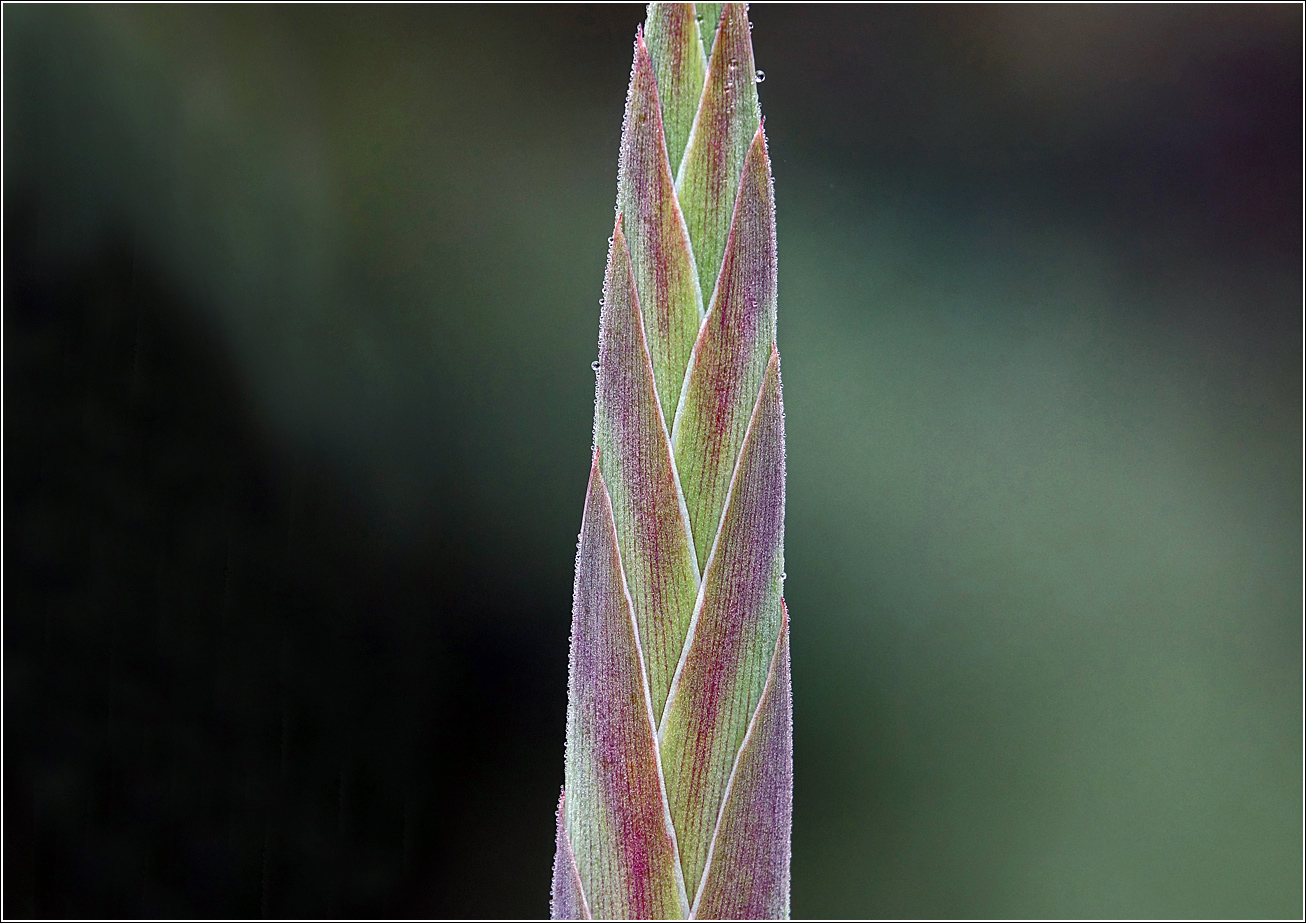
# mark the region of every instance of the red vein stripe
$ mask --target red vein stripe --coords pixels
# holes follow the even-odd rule
[[[737,755],[708,853],[707,866],[691,914],[695,919],[783,919],[789,917],[790,839],[793,781],[792,708],[787,611],[782,600],[782,621],[766,686]]]
[[[669,162],[673,175],[679,170],[692,126],[701,99],[707,66],[707,59],[693,5],[681,3],[651,3],[648,8],[646,38],[655,75],[660,101]]]
[[[565,788],[560,798],[557,814],[556,848],[553,875],[552,900],[550,917],[554,920],[589,920],[593,919],[584,893],[568,833],[566,829],[564,808],[566,799]]]
[[[676,191],[688,228],[703,294],[709,298],[721,264],[745,153],[760,121],[750,34],[745,5],[741,3],[725,3],[709,61],[703,93],[677,181]]]
[[[648,49],[641,33],[637,35],[623,131],[618,184],[618,211],[622,214],[660,402],[665,418],[672,418],[686,369],[703,312],[703,301],[687,230],[674,188],[665,141],[657,85]]]
[[[731,485],[727,505],[703,580],[685,651],[672,686],[659,736],[672,820],[678,836],[682,873],[691,892],[698,886],[730,771],[764,686],[781,620],[784,506],[784,429],[778,354],[773,351]]]
[[[564,818],[583,891],[588,897],[591,912],[598,918],[682,918],[688,914],[688,901],[678,862],[676,840],[669,818],[638,635],[622,571],[614,519],[595,450],[578,548],[574,594],[568,708],[567,781]]]
[[[672,442],[700,565],[704,565],[720,519],[729,482],[774,341],[777,288],[774,200],[764,134],[759,124],[740,179],[728,245],[712,306],[698,337],[672,432]]]
[[[578,549],[569,689],[566,790],[559,807],[553,917],[666,918],[691,914],[695,917],[788,917],[792,744],[787,615],[783,604],[784,423],[775,328],[776,280],[774,202],[765,139],[760,123],[746,10],[743,4],[652,4],[636,43],[623,130],[616,222],[605,277],[594,429],[595,451]],[[704,319],[702,294],[712,296]]]
[[[618,215],[606,272],[600,329],[594,443],[601,448],[600,466],[611,501],[621,554],[644,655],[654,718],[660,720],[673,673],[679,660],[698,590],[699,573],[664,420],[659,408],[650,356],[622,219]]]

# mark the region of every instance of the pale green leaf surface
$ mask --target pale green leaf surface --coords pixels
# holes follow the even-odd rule
[[[583,903],[596,918],[682,918],[688,915],[688,900],[678,861],[676,839],[669,819],[639,638],[622,570],[612,510],[596,454],[591,472],[578,548],[574,593],[567,723],[566,778],[560,822],[574,857]]]
[[[773,919],[789,917],[790,832],[792,817],[792,715],[787,612],[784,612],[768,679],[729,780],[720,817],[709,848],[706,872],[693,907],[692,916],[699,919]]]
[[[605,275],[597,373],[593,464],[578,547],[570,667],[565,788],[559,811],[552,908],[554,918],[788,917],[792,742],[787,616],[783,606],[784,422],[776,330],[776,240],[770,165],[758,114],[748,23],[743,5],[654,5],[649,9],[648,32],[637,35],[621,148],[617,217]],[[674,151],[684,143],[679,185],[673,182]]]
[[[720,20],[723,3],[700,3],[693,5],[700,29],[705,53],[710,56]]]
[[[586,920],[593,919],[582,889],[579,872],[575,859],[565,821],[565,807],[566,797],[564,792],[560,799],[557,815],[557,826],[555,860],[553,875],[551,918],[562,920]]]
[[[688,234],[674,188],[664,140],[658,90],[648,49],[641,35],[635,44],[635,57],[628,94],[618,179],[618,211],[622,215],[660,401],[665,418],[672,419],[703,311],[702,300]]]
[[[683,165],[678,176],[676,189],[688,228],[704,296],[710,300],[723,255],[744,158],[760,122],[760,116],[749,27],[744,4],[725,3],[716,39],[711,53],[703,96],[692,128]]]
[[[595,445],[601,447],[600,468],[609,491],[624,569],[644,652],[654,717],[660,720],[670,683],[680,656],[698,589],[699,577],[666,430],[659,408],[625,234],[619,217],[614,233],[606,275],[600,330],[600,357],[596,390]]]
[[[758,126],[748,154],[734,212],[734,223],[714,300],[696,343],[678,415],[673,424],[672,441],[701,567],[705,564],[722,510],[729,481],[775,338],[777,286],[774,201],[764,135]]]
[[[676,3],[651,3],[648,10],[645,36],[653,66],[660,100],[669,161],[673,174],[679,169],[701,97],[707,66],[707,60],[698,23],[692,5]]]
[[[773,352],[731,484],[727,504],[707,567],[683,659],[676,675],[659,736],[672,819],[680,839],[680,854],[685,882],[691,893],[698,885],[730,772],[769,673],[781,622],[784,504],[784,426],[778,355]]]

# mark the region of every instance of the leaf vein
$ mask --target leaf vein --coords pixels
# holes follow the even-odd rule
[[[585,920],[594,919],[579,870],[573,845],[571,841],[570,830],[566,823],[565,812],[565,799],[566,795],[564,790],[562,803],[559,812],[559,821],[563,837],[565,838],[571,876],[574,881],[580,901]]]
[[[653,716],[651,694],[646,661],[633,601],[630,592],[613,514],[610,494],[601,473],[596,471],[600,486],[608,499],[608,526],[611,540],[618,563],[618,570],[627,613],[635,643],[637,660],[640,666],[641,690],[652,741],[659,793],[665,826],[670,837],[675,859],[674,875],[683,914],[688,917],[690,908],[676,833],[671,816],[661,754],[660,740],[656,731],[658,724]]]
[[[720,539],[733,501],[742,460],[753,436],[765,388],[765,376],[759,388],[740,449],[732,467],[732,473],[711,549],[705,564],[691,620],[663,710],[662,719],[658,726],[657,737],[661,741],[666,729],[667,718],[671,711],[671,704],[679,689],[679,682],[695,637],[705,597],[708,576],[714,565]]]
[[[784,633],[787,629],[787,616],[776,638],[776,644],[766,682],[754,709],[744,736],[735,755],[719,808],[706,855],[704,866],[689,917],[695,919],[712,869],[719,831],[732,795],[739,767],[746,750],[751,742],[763,708],[774,685]]]

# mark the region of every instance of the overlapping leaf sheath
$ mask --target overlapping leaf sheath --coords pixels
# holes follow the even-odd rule
[[[776,236],[770,166],[758,108],[749,26],[743,4],[652,4],[636,44],[622,140],[616,220],[604,283],[592,465],[577,556],[570,668],[565,788],[559,807],[552,910],[554,918],[782,918],[788,916],[792,770],[788,619],[783,603],[784,421],[776,330]]]

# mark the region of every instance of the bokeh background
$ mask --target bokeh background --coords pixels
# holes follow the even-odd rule
[[[618,139],[638,6],[416,7],[4,7],[4,909],[6,916],[545,916],[563,741],[571,573],[589,457],[599,293],[612,218]],[[1302,10],[1299,6],[759,7],[751,15],[777,193],[789,477],[787,591],[793,621],[796,751],[793,906],[796,917],[1300,917],[1302,910]]]

